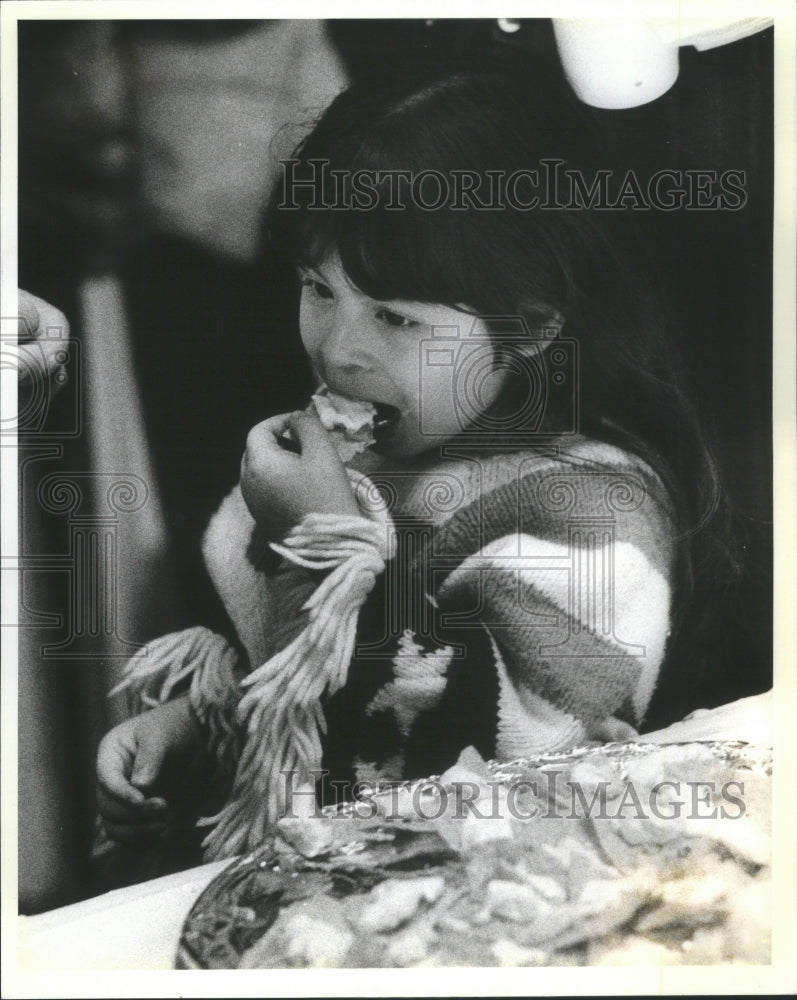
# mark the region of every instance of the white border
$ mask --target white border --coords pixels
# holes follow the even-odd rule
[[[776,132],[774,314],[775,581],[775,713],[773,965],[769,967],[522,969],[419,970],[197,973],[193,972],[21,973],[17,967],[16,713],[17,695],[15,637],[12,629],[2,628],[2,837],[3,997],[201,996],[532,995],[616,995],[796,993],[797,989],[794,940],[797,929],[797,809],[795,803],[797,708],[797,621],[797,477],[795,313],[795,220],[795,121],[795,5],[789,0],[772,0],[764,6],[748,0],[625,0],[608,4],[585,0],[552,0],[516,4],[498,13],[490,3],[462,0],[455,17],[489,17],[497,13],[527,17],[717,17],[774,16],[775,22],[776,82],[775,127]],[[0,292],[3,316],[16,313],[16,25],[18,20],[210,18],[260,18],[273,12],[286,16],[284,6],[231,0],[222,5],[184,0],[81,0],[5,0],[0,11],[0,44],[2,48],[2,169],[0,175],[2,226]],[[2,547],[5,555],[16,553],[16,466],[12,449],[2,448]],[[349,0],[332,5],[311,0],[294,0],[289,11],[293,18],[374,16],[377,12]],[[404,1],[398,11],[379,8],[382,17],[452,17],[450,4]],[[16,406],[15,372],[2,371],[2,414],[6,417]],[[16,594],[11,573],[3,573],[3,620],[16,619]]]

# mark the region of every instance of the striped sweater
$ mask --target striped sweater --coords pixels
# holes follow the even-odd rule
[[[198,716],[207,723],[217,751],[225,751],[238,771],[220,833],[206,852],[211,858],[256,846],[275,810],[252,819],[274,776],[257,772],[276,768],[266,746],[283,738],[284,727],[311,728],[279,758],[280,767],[298,762],[317,779],[322,801],[348,796],[355,781],[415,777],[443,771],[470,744],[488,758],[511,758],[569,746],[606,733],[611,725],[639,725],[654,690],[668,635],[674,555],[673,509],[658,476],[641,460],[613,446],[579,437],[543,448],[492,452],[451,444],[433,460],[415,460],[396,471],[371,470],[364,482],[378,500],[394,546],[356,618],[356,634],[339,682],[312,686],[313,678],[303,681],[305,695],[288,695],[292,678],[269,680],[256,706],[256,686],[245,698],[246,672],[292,648],[308,626],[308,602],[319,589],[326,572],[285,559],[271,564],[237,489],[212,520],[203,544],[207,567],[248,656],[248,666],[224,648],[191,695]],[[183,654],[171,677],[185,676],[199,660]],[[290,696],[296,704],[280,717],[271,703]]]

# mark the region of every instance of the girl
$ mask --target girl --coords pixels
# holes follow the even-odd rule
[[[140,713],[107,734],[98,753],[100,811],[110,836],[120,841],[159,836],[173,819],[179,795],[164,797],[170,768],[180,786],[196,768],[221,809],[205,842],[205,859],[252,849],[291,804],[290,791],[309,781],[321,802],[353,797],[357,781],[439,774],[469,744],[488,757],[508,758],[629,735],[643,722],[655,685],[669,683],[663,668],[689,640],[681,619],[708,563],[694,548],[720,503],[714,468],[644,281],[623,259],[597,215],[542,188],[559,162],[583,166],[584,123],[574,108],[502,73],[467,72],[440,79],[357,86],[336,98],[287,167],[269,217],[269,238],[294,260],[301,283],[300,334],[319,381],[348,399],[374,404],[374,445],[344,465],[330,436],[310,410],[267,419],[250,431],[239,482],[207,530],[205,561],[238,633],[233,644],[200,628],[156,641],[130,665],[127,686]]]

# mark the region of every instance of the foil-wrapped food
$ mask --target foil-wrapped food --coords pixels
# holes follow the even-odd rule
[[[728,741],[662,745],[635,743],[588,747],[505,763],[485,763],[470,747],[447,773],[419,781],[367,788],[356,802],[283,819],[261,849],[226,868],[196,902],[184,926],[176,964],[182,968],[305,968],[766,963],[770,961],[770,749]]]

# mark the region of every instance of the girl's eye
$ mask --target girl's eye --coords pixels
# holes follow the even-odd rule
[[[301,276],[301,282],[302,286],[306,287],[316,296],[321,299],[333,299],[333,293],[329,287],[321,282],[309,276]]]
[[[415,321],[409,319],[391,311],[385,309],[381,309],[376,312],[376,317],[390,327],[398,328],[405,327],[403,328],[411,327],[416,325]]]

